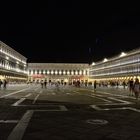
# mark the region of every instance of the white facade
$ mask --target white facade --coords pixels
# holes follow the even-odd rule
[[[22,55],[7,45],[1,41],[0,42],[0,79],[7,79],[12,81],[13,80],[26,80],[27,78],[27,58]]]
[[[92,79],[101,80],[116,79],[125,80],[132,78],[140,78],[140,48],[133,50],[126,53],[122,52],[121,54],[115,57],[109,59],[105,59],[102,61],[95,63],[93,63],[90,69],[90,76]]]
[[[28,63],[28,76],[30,81],[39,81],[43,79],[47,80],[48,82],[49,80],[56,81],[67,81],[65,82],[76,80],[84,80],[82,81],[88,80],[89,72],[89,65],[87,64],[77,64],[55,63]]]

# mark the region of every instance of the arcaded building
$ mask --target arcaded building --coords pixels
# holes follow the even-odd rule
[[[27,58],[22,55],[7,45],[1,41],[0,42],[0,78],[1,80],[6,79],[9,81],[26,81],[27,79]]]
[[[88,81],[89,73],[89,64],[81,64],[63,63],[28,63],[28,80],[31,81],[37,82],[38,81],[40,82],[42,80],[47,80],[48,83],[50,81],[55,82],[57,81],[62,82],[71,82],[79,80],[80,81],[84,81],[82,82]]]
[[[120,55],[107,59],[106,57],[103,61],[97,62],[92,64],[89,71],[90,77],[91,78],[94,80],[119,80],[124,81],[124,80],[128,81],[129,79],[134,78],[132,79],[139,78],[140,80],[140,48],[133,50],[126,53],[122,52]]]

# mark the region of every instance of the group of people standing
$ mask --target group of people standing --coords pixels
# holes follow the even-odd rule
[[[41,85],[42,89],[44,86],[46,89],[47,85],[47,81],[45,80],[46,81],[41,80]]]
[[[0,88],[1,90],[3,84],[3,89],[6,89],[7,83],[7,82],[4,78],[3,82],[0,78]]]
[[[136,78],[134,83],[133,79],[132,78],[129,82],[129,86],[130,94],[134,95],[132,94],[134,93],[137,100],[138,100],[138,99],[140,92],[140,83],[138,78]]]

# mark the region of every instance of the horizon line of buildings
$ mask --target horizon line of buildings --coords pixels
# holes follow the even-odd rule
[[[113,57],[109,59],[106,58],[102,61],[101,61],[94,63],[94,61],[91,65],[84,63],[27,63],[27,58],[22,55],[1,41],[0,42],[0,79],[6,79],[9,81],[28,81],[35,82],[43,80],[51,81],[70,82],[76,81],[78,80],[82,82],[91,82],[95,80],[100,81],[119,80],[121,81],[128,80],[132,78],[138,78],[140,81],[140,48],[135,49],[126,53],[122,52],[120,55]]]

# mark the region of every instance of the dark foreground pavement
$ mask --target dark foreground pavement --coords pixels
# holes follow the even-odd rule
[[[39,89],[35,91],[34,87],[29,90],[16,94],[5,97],[0,99],[0,140],[64,140],[140,140],[140,101],[136,103],[135,99],[127,97],[110,95],[111,94],[98,93],[99,91],[96,93],[90,90],[75,89],[71,90],[66,89],[61,91],[56,92],[47,89],[45,90]],[[76,91],[77,93],[73,92]]]

